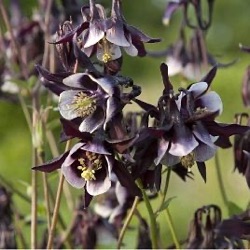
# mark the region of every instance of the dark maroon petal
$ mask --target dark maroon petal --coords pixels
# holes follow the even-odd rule
[[[158,116],[158,114],[159,113],[156,107],[151,104],[145,102],[135,98],[136,99],[133,99],[134,102],[138,104],[141,108],[148,112],[152,112],[156,114],[157,114],[156,116]]]
[[[228,137],[220,136],[219,137],[214,143],[215,145],[225,149],[228,148],[229,148],[233,145],[232,144],[229,139]]]
[[[192,175],[194,174],[192,172],[188,172],[188,169],[185,167],[181,165],[183,164],[179,163],[171,167],[172,171],[174,171],[183,181],[187,181],[186,180],[187,177],[193,179]]]
[[[81,139],[86,141],[91,140],[92,137],[90,133],[82,132],[80,132],[78,128],[79,128],[79,122],[77,122],[74,120],[70,121],[62,118],[60,120],[63,127],[63,130],[66,135],[70,137],[77,137]]]
[[[250,189],[250,153],[244,150],[243,152],[245,156],[246,155],[247,159],[246,170],[245,168],[243,175],[244,173],[247,183],[247,184]],[[243,165],[243,161],[241,164]]]
[[[78,58],[79,65],[84,68],[87,69],[87,72],[92,73],[93,73],[95,77],[100,77],[101,75],[101,73],[97,70],[96,69],[89,58],[78,46],[74,36],[73,46],[74,50],[74,54],[76,58],[77,60]]]
[[[101,141],[101,140],[97,138],[93,138],[93,140],[88,142],[88,143],[85,144],[80,148],[86,151],[94,152],[94,153],[106,155],[111,155],[111,154],[104,146],[103,141]]]
[[[207,74],[207,75],[202,78],[201,81],[202,82],[206,82],[208,84],[208,88],[209,88],[216,74],[217,70],[217,66],[214,66]]]
[[[68,33],[57,41],[55,42],[50,42],[53,44],[57,44],[70,42],[72,41],[75,34],[78,36],[86,29],[89,27],[89,22],[85,22],[81,24],[75,28],[75,29]]]
[[[48,71],[42,67],[38,65],[36,65],[36,69],[37,69],[40,75],[40,80],[43,85],[55,94],[59,96],[63,91],[68,90],[69,90],[69,87],[64,85],[62,82],[64,78],[69,76],[70,75],[69,73],[53,74]]]
[[[196,162],[197,164],[198,169],[204,181],[205,183],[206,181],[206,167],[204,162]]]
[[[69,153],[69,151],[66,152],[58,157],[55,158],[42,165],[31,168],[34,170],[38,170],[44,172],[51,172],[57,169],[61,168],[62,165]]]
[[[173,90],[173,87],[169,79],[168,72],[168,66],[164,63],[162,63],[160,67],[160,69],[161,73],[164,86],[164,94],[170,94],[170,90]]]
[[[84,210],[85,209],[88,207],[93,197],[93,196],[89,194],[86,190],[86,186],[84,189],[83,202],[84,206]]]
[[[113,171],[117,177],[122,186],[126,187],[128,191],[131,195],[137,196],[141,196],[141,192],[140,190],[135,183],[135,182],[132,176],[128,171],[120,162],[116,161],[114,168],[113,166]]]
[[[243,221],[237,218],[233,218],[231,219],[224,220],[216,227],[215,231],[220,234],[225,236],[228,238],[239,238],[243,239],[246,237],[250,235],[250,223],[248,222]]]
[[[126,27],[129,33],[131,33],[132,39],[132,41],[134,36],[136,38],[143,42],[150,43],[160,42],[162,40],[158,38],[152,38],[146,35],[138,29],[132,26],[127,25]]]
[[[228,137],[235,134],[242,134],[248,131],[249,131],[250,127],[236,124],[229,124],[217,123],[214,121],[205,121],[207,122],[202,124],[207,128],[207,129],[211,135],[215,136],[219,135]]]

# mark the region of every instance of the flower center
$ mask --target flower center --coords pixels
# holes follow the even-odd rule
[[[92,152],[88,152],[87,150],[85,157],[86,158],[79,158],[78,160],[80,164],[80,165],[76,168],[82,172],[81,175],[82,178],[87,181],[96,180],[96,179],[95,175],[96,171],[102,168],[103,160],[100,158],[103,157],[99,154],[94,153]]]
[[[112,60],[112,55],[110,49],[109,43],[106,38],[103,38],[101,42],[101,45],[103,49],[102,61],[105,63],[110,62],[108,61]]]
[[[190,171],[191,168],[194,164],[195,163],[194,158],[194,153],[191,153],[187,155],[182,157],[181,158],[180,160],[182,165]]]
[[[71,105],[72,105],[75,111],[78,115],[78,116],[83,117],[91,115],[96,109],[96,101],[92,98],[88,96],[84,93],[83,92],[79,92],[76,96],[75,94],[73,101]]]

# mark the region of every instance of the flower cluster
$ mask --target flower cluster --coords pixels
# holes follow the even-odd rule
[[[214,120],[222,113],[222,101],[217,93],[209,90],[212,81],[216,73],[216,67],[212,68],[206,76],[199,82],[192,84],[187,88],[180,88],[176,95],[169,79],[168,67],[164,62],[161,66],[161,72],[164,84],[163,92],[156,107],[136,98],[140,93],[140,87],[134,84],[131,78],[123,76],[113,67],[111,73],[107,67],[108,63],[121,57],[120,46],[131,55],[145,55],[144,42],[155,42],[159,40],[149,38],[138,30],[126,23],[121,11],[121,1],[113,0],[111,17],[107,18],[104,8],[90,0],[90,5],[82,7],[83,22],[75,28],[69,23],[62,26],[55,43],[66,72],[51,73],[41,66],[37,66],[42,84],[59,97],[58,105],[63,129],[62,140],[67,140],[75,138],[79,140],[71,149],[52,161],[33,168],[41,171],[50,172],[60,168],[67,181],[74,187],[85,190],[86,207],[92,197],[107,192],[115,178],[131,194],[140,196],[140,192],[135,183],[136,178],[141,178],[145,187],[160,189],[162,165],[170,167],[184,180],[192,175],[191,167],[196,163],[203,178],[206,182],[206,171],[205,162],[214,156],[217,146],[226,147],[230,145],[229,136],[240,133],[244,133],[249,128],[235,124],[220,124]],[[123,107],[132,102],[137,103],[142,109],[140,126],[136,125],[136,115],[123,118]],[[99,71],[92,62],[90,58],[94,53],[104,64],[103,71]],[[153,125],[149,124],[149,115],[154,119]],[[122,205],[116,209],[123,209]]]

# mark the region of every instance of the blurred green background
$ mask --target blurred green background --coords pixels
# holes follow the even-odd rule
[[[212,26],[207,35],[207,44],[209,52],[215,55],[221,55],[218,59],[221,63],[226,63],[235,59],[239,59],[236,64],[228,68],[219,69],[211,87],[222,97],[224,108],[223,114],[217,119],[221,122],[233,122],[234,114],[239,112],[248,111],[243,105],[241,95],[241,88],[243,76],[246,68],[250,63],[250,54],[244,53],[239,50],[239,43],[250,46],[250,24],[249,20],[250,10],[250,1],[244,0],[215,0]],[[31,165],[31,138],[20,106],[1,101],[0,106],[0,173],[18,189],[25,193],[27,189],[23,182],[30,183]],[[192,217],[195,210],[201,206],[213,203],[219,205],[223,211],[223,218],[229,215],[223,203],[221,196],[213,159],[207,163],[207,183],[204,183],[196,168],[193,168],[194,180],[183,181],[172,174],[168,197],[177,196],[170,204],[170,209],[179,239],[184,239],[187,235],[188,224]],[[150,50],[163,50],[177,39],[181,16],[180,10],[175,13],[168,27],[164,26],[161,21],[167,0],[123,0],[124,15],[128,23],[139,28],[150,36],[163,38],[160,44],[152,44],[145,46]],[[164,62],[165,58],[130,58],[125,55],[122,73],[133,78],[136,84],[142,87],[141,99],[156,105],[159,96],[162,91],[162,83],[159,68],[160,63]],[[218,151],[222,170],[224,183],[229,200],[236,204],[241,209],[245,209],[249,201],[249,190],[246,184],[244,177],[233,171],[234,167],[232,149]],[[160,215],[159,220],[163,244],[168,246],[172,242],[170,234],[164,215]],[[37,7],[37,1],[25,0],[21,1],[24,13],[31,15],[33,7]],[[22,207],[22,211],[29,213],[29,205],[14,195],[15,203]],[[125,236],[126,247],[134,248],[133,231]],[[180,85],[181,77],[172,77],[172,83],[177,89]],[[102,1],[95,1],[110,7],[111,0]],[[143,204],[139,204],[143,214],[147,216]],[[132,105],[126,109],[139,109]],[[157,205],[155,200],[152,204]],[[78,195],[81,192],[75,191]]]

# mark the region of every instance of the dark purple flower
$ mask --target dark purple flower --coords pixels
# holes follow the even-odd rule
[[[195,29],[192,36],[188,41],[186,38],[185,33],[182,28],[180,31],[180,37],[175,43],[171,45],[164,51],[148,52],[149,56],[156,57],[167,57],[165,62],[168,66],[168,72],[169,76],[173,76],[177,74],[181,74],[187,79],[196,81],[201,79],[205,74],[210,66],[215,66],[221,68],[230,66],[236,62],[236,59],[228,63],[221,63],[217,61],[212,54],[207,51],[204,35],[201,30]]]
[[[236,249],[243,248],[243,243],[240,239],[243,233],[249,233],[249,225],[240,223],[233,219],[222,220],[222,216],[221,209],[216,205],[210,205],[199,208],[194,212],[194,217],[190,223],[187,242],[186,248],[191,249]]]
[[[250,130],[243,134],[235,135],[234,140],[233,149],[234,147],[234,167],[235,171],[237,169],[241,174],[245,176],[248,187],[250,188]],[[249,123],[249,118],[248,114],[242,113],[244,114],[238,114],[236,115],[236,119],[239,124],[241,124],[243,118],[247,118],[248,120],[248,125]]]
[[[97,141],[93,141],[91,142],[80,142],[74,145],[71,150],[65,153],[59,158],[57,158],[52,161],[40,166],[34,167],[33,169],[42,171],[46,172],[50,172],[60,168],[66,180],[74,187],[80,189],[86,188],[86,190],[90,195],[95,196],[103,193],[107,191],[111,186],[111,172],[113,168],[114,164],[114,159],[110,152],[105,149],[101,142]]]
[[[202,81],[191,85],[186,89],[179,89],[179,94],[175,95],[171,84],[168,77],[168,70],[166,65],[162,63],[161,70],[165,89],[161,98],[159,99],[158,110],[154,110],[156,121],[155,125],[145,129],[145,132],[141,132],[140,141],[144,137],[151,137],[152,143],[155,143],[154,138],[157,138],[157,153],[151,154],[151,162],[153,157],[155,157],[154,162],[156,166],[160,163],[169,166],[180,164],[189,170],[195,161],[202,176],[206,181],[206,171],[204,162],[213,157],[216,151],[216,146],[218,138],[223,142],[227,141],[229,136],[233,134],[243,133],[250,129],[246,126],[242,126],[235,124],[226,125],[220,124],[214,121],[217,116],[222,113],[222,103],[218,94],[213,91],[208,91],[212,80],[215,75],[216,68],[213,68]],[[140,106],[148,111],[153,108],[140,102],[136,101]]]
[[[65,178],[73,187],[86,190],[85,201],[87,207],[93,196],[105,193],[111,186],[112,175],[116,176],[121,184],[127,188],[131,195],[140,195],[140,191],[134,182],[134,180],[124,165],[115,159],[109,145],[98,138],[88,138],[87,140],[76,143],[71,149],[58,157],[42,165],[34,167],[33,169],[45,172],[51,172],[60,168]]]
[[[130,56],[145,56],[146,53],[143,42],[150,43],[158,42],[161,40],[159,39],[150,38],[134,27],[127,24],[122,14],[121,5],[121,0],[113,0],[111,14],[110,18],[107,18],[105,10],[103,6],[95,3],[94,0],[90,0],[89,8],[84,6],[82,9],[83,21],[84,27],[75,29],[75,33],[82,36],[82,49],[86,55],[91,56],[95,54],[100,61],[107,63],[121,57],[122,56],[120,48],[121,46]],[[63,43],[67,42],[73,38],[74,34],[73,32],[55,42],[55,44]]]
[[[37,68],[41,76],[41,82],[54,93],[59,95],[59,111],[63,118],[68,120],[72,120],[77,118],[81,120],[79,127],[80,132],[93,132],[100,128],[106,129],[107,124],[113,119],[116,114],[122,110],[122,109],[131,99],[140,94],[140,90],[134,86],[130,78],[115,76],[106,76],[98,78],[93,77],[91,74],[85,73],[78,73],[72,74],[68,73],[62,74],[52,74],[39,66]],[[129,93],[121,93],[121,86],[129,87],[132,83],[132,91]]]

